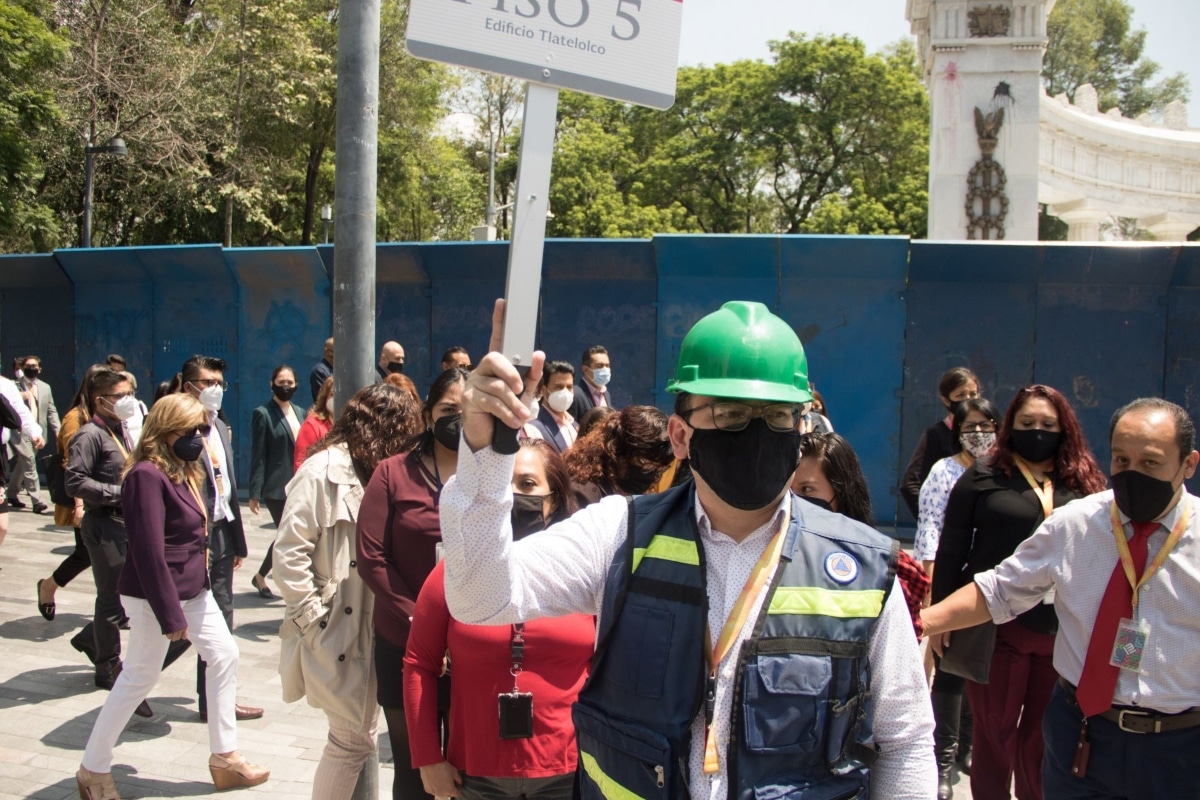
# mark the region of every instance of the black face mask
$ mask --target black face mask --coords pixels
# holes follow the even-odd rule
[[[272,390],[275,397],[282,401],[290,401],[296,392],[296,386],[286,386],[276,385],[272,384]]]
[[[31,380],[35,379],[39,376],[41,371],[40,368],[34,367],[25,367],[22,371],[25,377]]]
[[[388,363],[386,369],[389,374],[399,374],[403,372],[404,364],[403,362],[397,362],[393,361]]]
[[[1055,456],[1059,450],[1063,436],[1062,432],[1053,432],[1041,429],[1032,429],[1022,430],[1014,429],[1011,433],[1012,448],[1015,453],[1025,460],[1032,463],[1042,462]]]
[[[832,507],[831,502],[824,499],[813,496],[805,495],[797,495],[801,499],[826,510],[833,512],[834,510]]]
[[[652,471],[648,471],[630,468],[623,476],[617,479],[616,486],[625,495],[638,495],[645,494],[654,484],[661,473],[661,469],[656,469]]]
[[[1129,469],[1110,476],[1117,508],[1134,522],[1150,522],[1161,516],[1175,495],[1176,489],[1171,481],[1161,480],[1135,470]]]
[[[511,519],[514,542],[532,534],[543,530],[548,526],[543,511],[544,496],[514,493]]]
[[[689,453],[691,467],[725,503],[742,510],[755,510],[763,508],[778,498],[790,480],[799,462],[801,434],[797,431],[773,432],[760,417],[752,420],[743,431],[726,431],[715,429],[693,429]]]
[[[198,434],[193,434],[188,436],[182,436],[177,439],[172,446],[173,452],[182,460],[186,462],[194,462],[199,459],[204,450],[204,441],[202,436]]]
[[[434,422],[433,433],[435,440],[448,449],[456,452],[459,448],[461,425],[461,414],[454,414],[441,417]]]

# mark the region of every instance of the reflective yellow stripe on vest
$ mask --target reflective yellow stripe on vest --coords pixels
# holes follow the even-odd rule
[[[876,618],[881,613],[885,596],[883,590],[831,590],[818,587],[791,587],[781,586],[775,591],[768,613],[774,615],[790,614],[827,616],[837,618]]]
[[[699,553],[695,542],[663,535],[655,535],[645,548],[634,548],[632,570],[636,571],[639,564],[644,557],[649,557],[694,566],[699,566]]]
[[[607,800],[644,800],[637,795],[615,781],[602,771],[594,757],[585,752],[580,752],[580,758],[585,772],[597,786]]]

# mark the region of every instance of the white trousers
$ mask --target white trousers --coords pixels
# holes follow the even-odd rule
[[[149,603],[143,599],[124,596],[120,599],[130,619],[128,646],[124,654],[123,668],[96,721],[86,747],[82,763],[90,772],[110,773],[116,741],[136,708],[149,694],[158,682],[169,644]],[[233,637],[211,592],[206,592],[182,604],[188,627],[188,636],[207,664],[206,680],[209,708],[208,727],[211,753],[227,753],[237,749],[235,706],[237,670],[239,654]]]
[[[375,689],[373,685],[369,688],[368,701],[371,706],[367,719],[361,727],[356,727],[341,717],[326,713],[329,724],[328,740],[314,776],[312,800],[350,800],[353,796],[364,766],[377,750],[377,728],[379,708],[375,701]]]

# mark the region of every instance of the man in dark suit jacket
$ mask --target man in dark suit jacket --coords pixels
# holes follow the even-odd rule
[[[568,411],[577,422],[588,411],[597,406],[610,406],[607,385],[611,376],[611,367],[608,352],[603,345],[593,345],[585,350],[581,359],[583,380],[575,383],[574,390],[575,399]]]
[[[323,359],[314,366],[310,374],[310,385],[314,404],[325,381],[332,376],[334,353],[334,338],[330,337],[326,341],[324,346]]]
[[[205,453],[201,457],[207,468],[205,491],[209,517],[210,584],[212,593],[231,631],[233,627],[233,573],[249,555],[236,490],[233,452],[229,428],[218,416],[225,388],[224,373],[227,364],[223,359],[197,355],[185,362],[181,371],[182,390],[197,397],[208,413],[211,429],[206,441]],[[204,662],[201,658],[198,662],[197,689],[201,719],[207,719],[207,699]],[[262,716],[263,708],[235,705],[237,720],[255,719]]]

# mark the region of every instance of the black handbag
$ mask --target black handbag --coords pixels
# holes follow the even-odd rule
[[[55,452],[38,457],[45,477],[51,501],[56,505],[72,507],[75,501],[67,493],[65,486],[65,471],[60,453]]]
[[[965,678],[979,684],[987,684],[989,680],[990,668],[996,640],[996,625],[989,621],[979,625],[951,632],[949,645],[945,648],[937,669]]]

